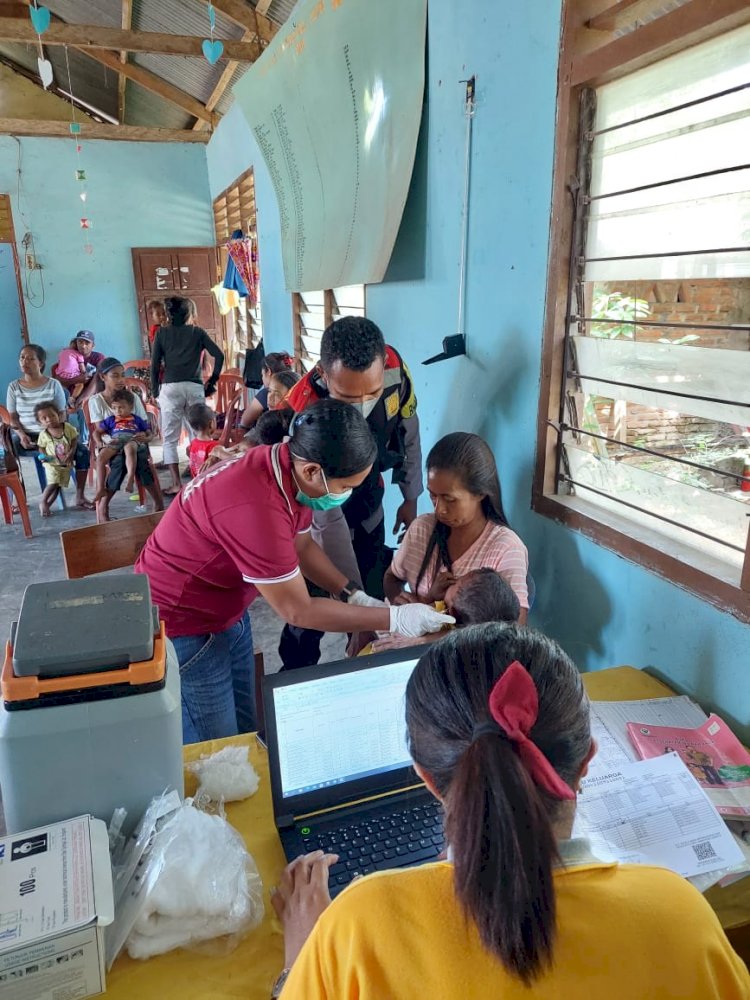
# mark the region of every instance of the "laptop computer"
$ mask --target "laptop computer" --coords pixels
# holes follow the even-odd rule
[[[413,771],[406,740],[405,688],[422,649],[411,648],[267,675],[263,680],[263,700],[275,822],[287,860],[317,849],[339,854],[339,862],[330,869],[330,890],[333,897],[355,877],[374,871],[409,866],[436,860],[444,847],[441,807]]]

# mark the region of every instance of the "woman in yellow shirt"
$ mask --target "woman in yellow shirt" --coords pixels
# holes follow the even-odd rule
[[[521,626],[486,624],[451,633],[428,650],[418,662],[406,691],[406,714],[411,753],[418,773],[444,806],[450,861],[372,875],[354,882],[331,905],[327,887],[330,857],[318,853],[298,859],[287,868],[272,901],[284,927],[288,974],[282,1000],[517,1000],[573,1000],[749,1000],[750,982],[747,970],[730,946],[711,907],[687,881],[664,869],[599,862],[584,841],[571,839],[576,792],[595,750],[590,730],[588,701],[575,665],[552,640]]]

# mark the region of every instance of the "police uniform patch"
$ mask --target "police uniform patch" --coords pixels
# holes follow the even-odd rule
[[[399,401],[398,392],[392,392],[384,398],[387,419],[391,419],[397,414],[399,407]]]

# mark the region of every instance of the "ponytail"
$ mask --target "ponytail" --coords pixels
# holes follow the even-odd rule
[[[454,883],[456,894],[467,916],[476,923],[483,945],[527,985],[550,965],[555,931],[555,901],[552,872],[558,854],[552,823],[539,793],[511,743],[498,732],[479,735],[459,759],[445,799],[446,838],[454,853]]]
[[[453,855],[455,893],[467,917],[475,923],[483,945],[507,970],[529,986],[552,963],[555,934],[555,901],[553,869],[559,859],[554,827],[562,800],[540,784],[519,750],[519,746],[491,716],[490,694],[512,665],[529,676],[537,692],[538,714],[527,734],[555,780],[574,787],[591,746],[588,703],[577,668],[553,641],[522,626],[493,623],[466,627],[443,638],[420,658],[406,688],[406,717],[411,757],[431,779],[444,804],[446,837]]]

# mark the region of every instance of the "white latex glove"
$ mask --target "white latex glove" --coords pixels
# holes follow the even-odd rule
[[[383,608],[387,606],[384,601],[379,600],[368,595],[363,590],[355,590],[348,599],[347,604],[359,607],[374,607]]]
[[[390,631],[409,637],[419,637],[425,634],[437,632],[446,624],[455,624],[455,617],[438,612],[433,607],[423,604],[417,604],[413,603],[390,607]]]

